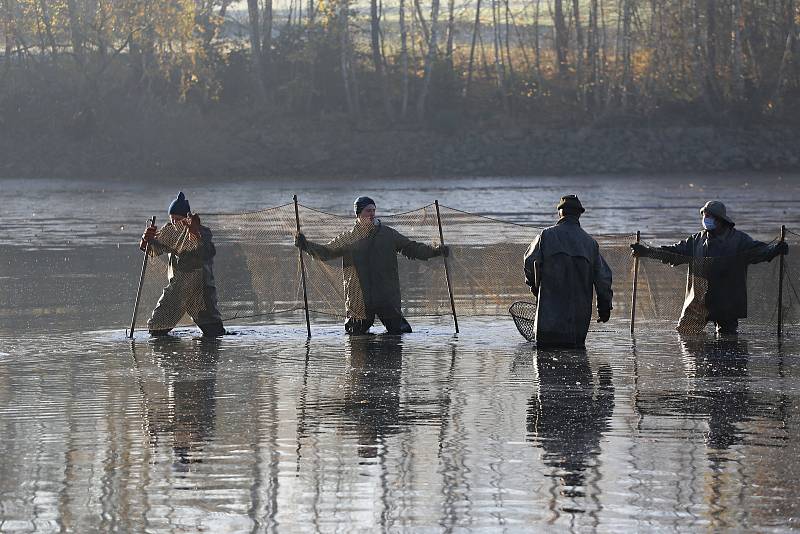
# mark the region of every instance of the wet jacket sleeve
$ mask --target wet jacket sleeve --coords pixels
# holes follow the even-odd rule
[[[525,281],[526,283],[534,294],[538,294],[538,289],[540,280],[538,274],[539,265],[538,264],[542,260],[541,241],[541,235],[538,235],[529,247],[524,257],[524,265]]]
[[[597,310],[611,310],[613,297],[612,284],[612,272],[606,261],[602,256],[597,247],[594,260],[594,285],[597,297]]]
[[[151,257],[155,257],[167,253],[173,252],[171,248],[158,241],[157,233],[156,238],[150,241],[150,245],[148,249],[148,255]],[[159,231],[161,231],[168,226],[167,225],[163,225]]]
[[[748,263],[752,264],[771,261],[774,257],[778,255],[778,242],[769,244],[756,240],[752,239],[749,235],[742,233],[738,249],[738,253],[744,255]]]
[[[424,243],[414,241],[404,236],[398,232],[394,231],[394,238],[395,250],[407,258],[412,259],[427,260],[436,256],[440,255],[439,249]]]
[[[688,263],[694,252],[694,246],[697,235],[693,235],[673,245],[668,245],[657,248],[650,249],[649,257],[653,258],[674,266],[680,265]]]
[[[323,261],[335,259],[343,256],[347,250],[349,232],[344,232],[324,245],[312,242],[307,240],[305,250],[312,256]]]

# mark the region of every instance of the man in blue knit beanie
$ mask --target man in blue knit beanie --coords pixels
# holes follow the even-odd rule
[[[164,290],[148,322],[148,329],[153,336],[166,335],[188,313],[203,332],[203,336],[222,336],[225,332],[220,314],[217,308],[216,288],[213,272],[213,259],[216,253],[210,229],[201,225],[199,216],[191,213],[189,202],[181,191],[168,208],[170,222],[160,229],[153,226],[148,227],[142,236],[140,247],[152,256],[168,253],[168,285]]]

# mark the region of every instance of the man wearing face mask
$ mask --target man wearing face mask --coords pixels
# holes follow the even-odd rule
[[[432,246],[410,240],[391,227],[384,225],[377,219],[375,202],[370,197],[362,196],[355,199],[354,208],[356,217],[353,227],[324,245],[308,241],[302,233],[295,235],[295,245],[315,258],[326,261],[342,257],[346,315],[345,329],[348,334],[362,335],[368,332],[377,314],[389,334],[409,333],[413,330],[402,314],[397,257],[398,252],[410,259],[426,260],[439,255],[448,256],[447,246]]]
[[[598,322],[608,322],[612,306],[612,272],[600,253],[598,243],[580,227],[579,217],[586,211],[576,195],[568,195],[561,198],[557,207],[559,219],[556,225],[547,228],[533,241],[524,257],[524,269],[526,282],[537,299],[535,326],[537,347],[557,347],[580,348],[584,347],[592,314],[592,294],[594,289],[597,297]]]
[[[631,244],[633,256],[654,258],[674,266],[688,264],[687,288],[681,316],[677,328],[679,332],[686,334],[701,333],[708,321],[713,322],[718,334],[736,334],[739,320],[747,317],[747,265],[771,260],[778,255],[788,253],[788,245],[784,242],[769,244],[752,239],[749,235],[734,228],[735,222],[727,215],[725,205],[718,201],[709,201],[700,210],[703,230],[675,244],[656,248],[640,244]]]

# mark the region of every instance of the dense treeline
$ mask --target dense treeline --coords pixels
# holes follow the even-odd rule
[[[623,125],[644,117],[652,124],[782,124],[800,114],[800,11],[794,0],[394,0],[370,0],[363,4],[340,0],[290,0],[289,5],[263,0],[1,0],[0,121],[6,134],[30,143],[48,133],[82,141],[102,137],[106,151],[114,152],[113,140],[136,139],[141,152],[170,135],[177,148],[205,128],[267,128],[287,117],[374,125],[418,125],[451,132],[467,124],[607,125]]]

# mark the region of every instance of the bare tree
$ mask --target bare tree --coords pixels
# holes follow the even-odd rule
[[[455,0],[448,0],[448,13],[447,34],[445,56],[449,69],[453,70],[453,52],[454,42],[455,20]]]
[[[78,63],[82,65],[84,61],[84,37],[81,26],[80,16],[76,0],[66,0],[71,38],[72,51]]]
[[[732,96],[734,101],[741,101],[744,96],[744,78],[743,59],[742,30],[744,23],[741,0],[731,0],[731,21],[732,25],[731,38],[730,69],[731,67],[731,90]]]
[[[568,63],[567,54],[569,39],[568,31],[564,16],[562,0],[555,0],[553,17],[555,36],[554,40],[558,73],[562,76],[566,76],[568,69]]]
[[[480,29],[481,0],[477,0],[470,50],[468,65],[467,79],[464,91],[464,96],[468,98],[472,80],[476,43],[479,35]]]
[[[399,19],[401,46],[400,51],[401,73],[401,85],[402,89],[401,102],[401,117],[405,118],[407,113],[408,103],[408,86],[409,82],[408,69],[408,51],[407,40],[408,40],[405,16],[405,0],[399,0]]]
[[[423,83],[417,103],[417,112],[419,121],[424,119],[426,108],[426,100],[428,95],[434,62],[436,58],[437,42],[437,33],[439,10],[439,0],[432,0],[431,15],[430,37],[427,54],[425,58]]]
[[[371,49],[374,69],[380,81],[384,110],[386,116],[389,120],[393,120],[393,113],[387,78],[384,66],[384,59],[382,53],[380,39],[381,39],[380,20],[377,0],[370,0],[370,7]]]
[[[264,102],[266,97],[266,93],[264,85],[262,56],[261,53],[261,43],[258,0],[248,0],[248,14],[250,30],[251,64],[253,70],[254,84],[256,93],[256,97],[259,102]]]

